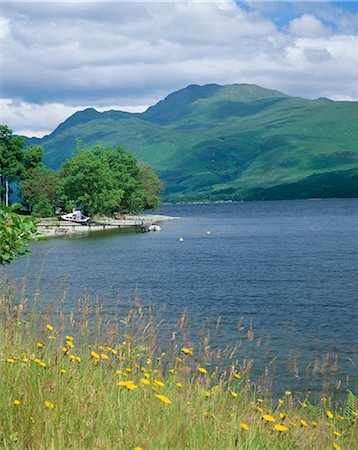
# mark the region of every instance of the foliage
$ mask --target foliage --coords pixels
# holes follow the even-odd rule
[[[351,171],[358,172],[358,102],[335,102],[325,99],[309,100],[287,96],[279,92],[248,85],[208,86],[190,86],[172,94],[145,112],[138,114],[123,113],[116,111],[97,113],[93,110],[76,113],[66,121],[53,133],[40,141],[45,148],[47,165],[58,168],[64,158],[71,156],[78,136],[88,145],[120,143],[135,154],[140,160],[150,164],[166,185],[163,197],[174,201],[183,200],[220,200],[323,197],[352,196],[358,196],[357,180],[351,177]],[[325,179],[323,187],[318,175]]]
[[[43,202],[45,198],[49,206],[50,204],[52,212],[57,204],[58,200],[57,189],[58,173],[50,169],[46,169],[43,165],[38,165],[28,169],[28,176],[20,181],[20,192],[25,206],[31,211],[40,200],[41,197]]]
[[[211,364],[210,357],[205,357],[208,351],[192,345],[185,347],[179,344],[177,336],[170,340],[169,349],[161,349],[156,338],[159,326],[152,309],[148,311],[140,304],[121,319],[122,329],[119,334],[116,323],[109,323],[101,312],[102,308],[97,304],[79,303],[78,309],[69,315],[61,311],[55,316],[49,312],[29,314],[22,304],[13,313],[8,300],[0,297],[1,312],[0,317],[0,365],[2,394],[0,398],[0,447],[6,449],[136,449],[230,449],[325,450],[331,448],[356,449],[357,423],[357,410],[353,411],[349,417],[344,417],[339,407],[333,407],[331,400],[325,396],[319,402],[321,411],[313,417],[295,393],[287,392],[279,398],[272,397],[266,385],[258,385],[261,395],[253,392],[249,367],[237,363],[232,366],[219,368]],[[94,306],[94,316],[88,315]]]
[[[19,207],[21,205],[14,205],[11,207],[0,207],[0,265],[10,264],[10,262],[22,256],[28,250],[23,250],[23,247],[27,246],[36,230],[33,218],[20,215],[15,212]]]
[[[145,202],[144,207],[149,209],[153,209],[157,207],[160,203],[160,199],[158,194],[163,190],[164,185],[162,181],[157,177],[150,166],[146,164],[140,163],[139,165],[140,171],[139,176],[139,180],[145,194]]]
[[[36,217],[50,217],[54,215],[54,208],[53,206],[48,199],[48,198],[45,194],[41,194],[38,198],[34,208],[33,211],[33,215]]]
[[[92,149],[85,147],[79,148],[75,156],[65,161],[60,170],[59,187],[59,195],[62,203],[70,203],[81,208],[86,215],[100,214],[111,214],[115,212],[137,212],[149,206],[149,202],[156,204],[158,200],[154,193],[156,188],[152,187],[152,193],[147,193],[149,187],[149,170],[145,173],[138,165],[136,158],[130,153],[121,147],[115,148],[98,146]],[[156,186],[161,186],[153,174],[152,181]]]

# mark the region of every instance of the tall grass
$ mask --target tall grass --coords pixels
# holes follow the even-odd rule
[[[153,308],[144,309],[140,301],[120,320],[109,320],[103,316],[100,304],[90,305],[85,301],[79,302],[72,314],[64,315],[53,308],[40,313],[37,304],[29,311],[24,301],[14,304],[5,288],[0,299],[0,447],[6,449],[264,449],[355,449],[358,441],[357,413],[358,401],[353,393],[348,393],[344,404],[333,404],[329,397],[323,397],[315,404],[288,391],[279,398],[272,396],[269,379],[265,373],[257,384],[251,381],[251,359],[234,361],[226,367],[216,367],[206,334],[195,345],[186,338],[185,329],[187,319],[185,313],[178,320],[178,336],[168,333],[166,341],[160,333],[162,321],[156,320]],[[234,355],[235,349],[226,349],[227,356]],[[254,338],[248,329],[247,339]]]

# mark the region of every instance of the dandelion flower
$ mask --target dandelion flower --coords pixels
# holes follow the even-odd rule
[[[231,396],[234,398],[238,397],[238,393],[237,393],[233,391],[231,391]]]
[[[147,379],[151,378],[150,377],[150,374],[148,373],[144,373],[144,377]]]
[[[143,450],[142,447],[135,447],[134,450]]]
[[[292,392],[290,391],[285,391],[285,395],[286,397],[290,397],[292,394]]]
[[[91,353],[91,357],[97,360],[100,358],[99,354],[93,351]]]
[[[198,371],[204,374],[207,374],[207,370],[205,368],[199,367],[198,366]]]
[[[14,358],[8,358],[7,357],[6,362],[12,364],[16,362]]]
[[[305,403],[302,404],[303,408],[307,408],[307,403],[303,402]]]
[[[74,345],[72,341],[71,340],[67,340],[69,341],[66,341],[67,346],[70,348],[74,348]]]
[[[25,363],[28,363],[29,361],[30,360],[26,357],[25,357],[21,360]]]
[[[182,388],[183,387],[182,383],[176,383],[176,385],[178,388]]]
[[[143,378],[139,381],[144,385],[150,385],[150,381],[148,379],[144,378]]]
[[[206,391],[205,393],[205,397],[208,398],[211,396],[211,392],[210,391]]]
[[[183,353],[187,355],[193,355],[193,351],[190,349],[186,347],[183,347],[182,350]]]
[[[171,369],[170,368],[169,373],[174,374],[176,373],[176,370],[175,369]]]
[[[288,430],[289,429],[285,426],[281,424],[276,424],[275,426],[274,424],[274,429],[280,432],[283,432]]]
[[[341,450],[341,448],[338,444],[334,443],[332,443],[333,448],[336,450]]]
[[[314,428],[317,427],[318,423],[316,422],[312,422],[312,425]]]
[[[266,421],[267,422],[275,422],[275,418],[273,416],[266,414],[262,416],[262,419]]]
[[[241,374],[239,373],[235,373],[234,376],[235,378],[240,379],[241,378]]]
[[[279,415],[281,420],[283,420],[287,418],[287,413],[280,413],[280,415]]]
[[[326,410],[328,411],[326,411],[327,416],[329,419],[333,419],[334,417],[334,416],[331,411]]]
[[[48,329],[46,330],[53,331],[53,329],[54,329],[52,325],[48,324],[47,324],[46,328]]]
[[[49,401],[45,401],[44,403],[45,407],[51,410],[52,409],[54,409],[54,405],[53,403]]]
[[[331,422],[327,422],[326,425],[329,427],[333,428],[333,424]]]
[[[260,407],[258,407],[256,408],[258,412],[262,413],[263,411],[264,410]]]
[[[257,400],[258,403],[263,403],[263,399],[260,398],[258,399]]]
[[[160,387],[163,387],[164,385],[164,383],[158,380],[154,380],[154,384]]]
[[[69,350],[65,347],[62,347],[61,350],[65,355],[68,351]]]
[[[307,427],[308,426],[306,421],[305,421],[301,419],[300,422],[301,427]]]
[[[278,403],[280,407],[281,406],[284,404],[284,400],[280,399],[278,399]]]
[[[66,370],[62,369],[60,371],[61,374],[65,374],[66,372]]]
[[[249,429],[249,426],[245,423],[240,423],[241,430],[242,429],[246,431],[250,430]]]
[[[167,397],[163,395],[157,394],[155,394],[156,397],[164,403],[166,404],[170,404],[172,403],[170,399]]]
[[[56,336],[52,335],[51,335],[47,337],[49,338],[47,339],[52,340],[56,340]]]
[[[336,437],[340,437],[341,435],[342,434],[336,431],[333,432],[333,433]]]
[[[108,355],[103,353],[99,356],[101,356],[101,359],[107,359],[105,360],[109,359]]]
[[[74,339],[72,336],[68,335],[66,337],[67,342],[68,341],[73,341]]]
[[[39,347],[40,349],[45,347],[45,344],[38,342],[37,345],[38,349]]]
[[[21,403],[21,401],[17,399],[16,398],[13,402],[13,403],[15,406],[19,406]]]
[[[289,425],[293,426],[291,427],[296,427],[297,426],[296,423],[292,422],[289,422]]]

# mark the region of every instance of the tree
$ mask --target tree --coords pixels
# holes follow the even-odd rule
[[[18,179],[23,171],[22,158],[23,155],[22,150],[25,144],[25,140],[24,138],[12,135],[12,131],[6,125],[0,125],[0,198],[2,203],[5,198],[5,187],[6,183],[10,183]]]
[[[143,190],[146,194],[145,199],[145,203],[144,208],[154,209],[159,205],[160,201],[159,193],[164,187],[163,183],[155,174],[150,166],[141,162],[139,165],[140,169],[139,179]]]
[[[23,247],[28,245],[32,237],[36,230],[34,219],[28,216],[22,216],[14,212],[22,205],[15,205],[11,207],[0,207],[0,265],[10,264],[10,262],[18,258],[27,252],[29,250],[23,250]]]
[[[137,212],[147,207],[147,195],[143,175],[141,178],[141,170],[135,157],[122,147],[108,148],[97,146],[92,149],[85,147],[79,148],[75,156],[65,161],[61,167],[58,186],[61,201],[67,203],[72,202],[73,206],[80,207],[86,215],[101,214],[112,214],[116,212]]]
[[[58,203],[57,187],[58,173],[52,170],[46,168],[41,164],[29,169],[27,177],[21,180],[20,185],[20,193],[25,206],[31,211],[39,201],[41,197],[45,197],[48,203],[51,205],[52,213],[53,215],[54,209]]]

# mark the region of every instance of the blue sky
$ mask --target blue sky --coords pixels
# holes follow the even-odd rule
[[[309,98],[326,97],[336,100],[358,101],[358,2],[302,2],[213,0],[131,1],[114,0],[110,2],[28,1],[0,3],[1,70],[0,75],[0,122],[8,124],[16,132],[40,136],[51,131],[62,121],[77,110],[91,106],[99,110],[114,109],[142,111],[172,92],[193,83],[204,84],[251,83],[282,91],[288,94]]]

